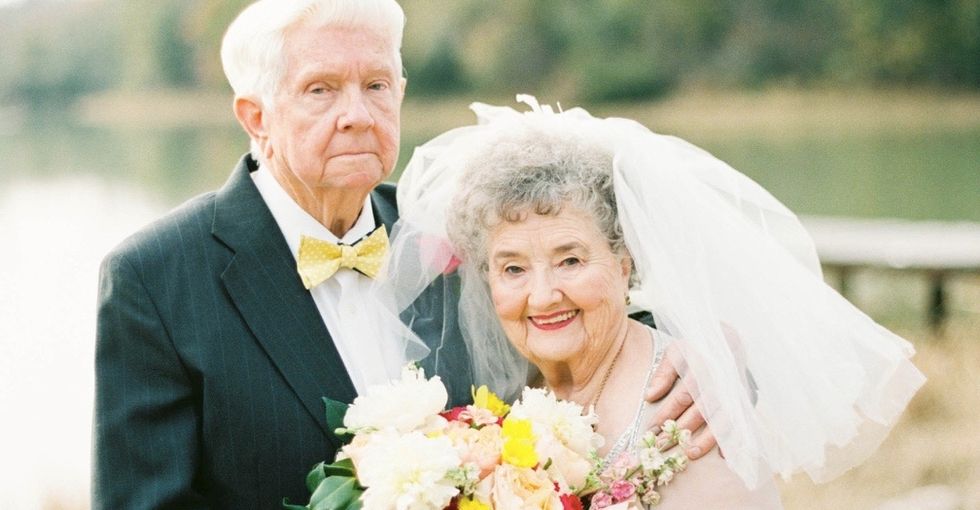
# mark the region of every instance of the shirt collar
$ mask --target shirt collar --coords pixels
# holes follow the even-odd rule
[[[258,169],[251,173],[253,181],[281,230],[294,257],[298,256],[300,241],[303,235],[335,243],[351,244],[370,234],[376,227],[370,193],[366,198],[360,214],[352,227],[340,239],[296,203],[286,192],[267,168],[260,164]]]

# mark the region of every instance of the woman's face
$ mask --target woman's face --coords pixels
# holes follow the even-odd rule
[[[519,352],[535,364],[566,362],[583,355],[600,355],[607,350],[627,319],[625,300],[628,290],[630,267],[626,257],[613,252],[590,214],[565,206],[558,215],[546,216],[531,214],[521,222],[503,222],[491,232],[488,245],[488,278],[496,312],[509,339]]]

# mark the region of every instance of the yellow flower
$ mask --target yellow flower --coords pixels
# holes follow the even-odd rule
[[[471,392],[474,402],[474,406],[480,408],[488,410],[498,417],[503,417],[509,412],[510,406],[504,403],[499,397],[489,390],[486,385],[483,385],[475,389],[471,388]]]
[[[504,441],[501,456],[503,462],[519,467],[533,467],[538,464],[538,458],[535,449],[535,443],[536,439],[533,433],[530,420],[525,420],[508,418],[504,420],[501,435]]]
[[[460,498],[458,505],[458,510],[490,510],[490,506],[487,505],[475,499],[465,498]]]

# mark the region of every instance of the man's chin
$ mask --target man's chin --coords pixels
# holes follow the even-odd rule
[[[348,154],[339,155],[331,157],[328,166],[344,166],[346,167],[371,166],[380,164],[377,155],[365,151],[364,153]]]
[[[379,169],[372,169],[370,170],[357,170],[343,173],[339,175],[335,174],[326,178],[324,183],[328,187],[336,189],[345,189],[353,192],[358,191],[369,191],[385,180],[388,174]]]

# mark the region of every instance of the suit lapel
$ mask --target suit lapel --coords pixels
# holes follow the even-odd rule
[[[384,225],[389,235],[392,233],[393,225],[398,219],[398,215],[397,206],[395,202],[395,190],[394,185],[387,183],[383,183],[376,188],[372,193],[372,207],[374,214],[376,226]]]
[[[356,392],[310,293],[304,288],[295,268],[295,261],[276,223],[248,174],[257,164],[247,155],[217,195],[212,233],[234,252],[234,257],[221,276],[225,287],[242,317],[264,350],[314,419],[327,431],[322,396],[343,402],[352,402]]]

